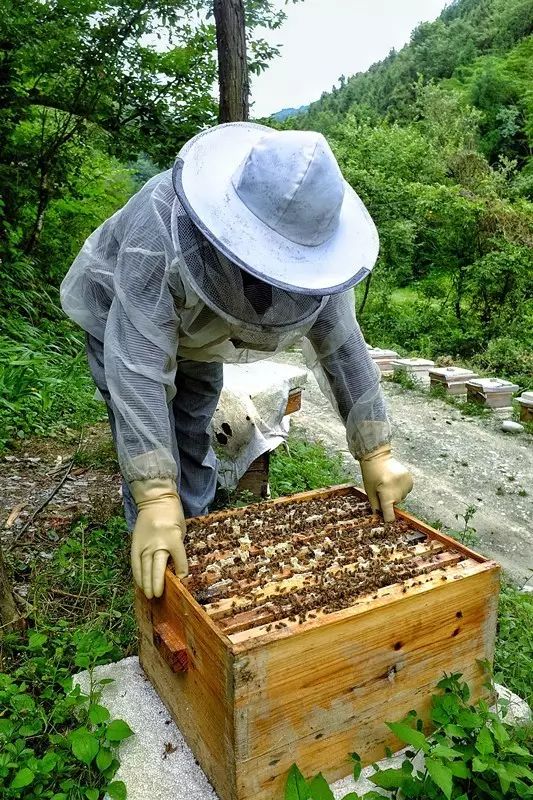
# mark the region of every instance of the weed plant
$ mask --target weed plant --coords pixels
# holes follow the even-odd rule
[[[384,796],[392,800],[406,800],[413,797],[422,800],[526,800],[533,797],[533,772],[530,768],[532,757],[530,728],[516,729],[506,722],[507,703],[500,701],[492,711],[484,699],[470,704],[470,689],[458,673],[444,677],[437,685],[437,691],[432,698],[430,714],[430,733],[425,732],[423,720],[412,710],[403,721],[386,723],[400,743],[408,748],[399,767],[382,768],[375,764],[375,771],[368,779],[378,788],[361,796],[354,792],[348,794],[341,800],[383,800]],[[293,764],[286,783],[285,800],[334,800],[334,794],[321,773],[307,782],[297,767]],[[351,753],[355,781],[359,778],[362,769],[361,759],[357,753]],[[486,687],[492,691],[490,680]],[[392,755],[388,749],[383,755]],[[489,665],[479,665],[486,670]]]

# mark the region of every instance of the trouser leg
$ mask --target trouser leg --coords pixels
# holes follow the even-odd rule
[[[211,421],[217,406],[223,383],[223,364],[178,360],[176,379],[176,395],[172,403],[172,408],[181,472],[179,492],[187,518],[207,513],[215,495],[217,478],[217,460],[211,444]]]
[[[173,451],[177,467],[177,484],[186,518],[207,513],[216,493],[217,461],[211,445],[211,421],[217,406],[223,382],[223,366],[218,363],[205,363],[179,360],[176,375],[176,395],[169,407],[169,415],[173,438]],[[87,356],[92,377],[106,403],[111,432],[116,446],[116,428],[113,404],[105,378],[103,344],[87,333]],[[127,482],[123,479],[122,488],[125,518],[129,531],[133,529],[137,516],[137,509]]]
[[[113,440],[116,448],[116,427],[115,418],[112,401],[105,378],[103,348],[103,344],[98,340],[89,334],[86,334],[86,342],[87,356],[90,370],[94,381],[106,404],[108,417]],[[125,520],[129,531],[132,532],[137,516],[137,511],[135,503],[127,482],[122,478],[122,494]]]

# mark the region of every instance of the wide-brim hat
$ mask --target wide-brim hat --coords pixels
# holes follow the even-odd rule
[[[379,241],[376,228],[360,197],[344,179],[328,144],[321,134],[303,131],[279,131],[253,123],[240,122],[219,125],[198,134],[181,149],[173,170],[174,188],[187,213],[198,229],[219,251],[245,271],[273,285],[289,291],[317,295],[332,294],[346,290],[363,280],[373,268],[379,252]]]

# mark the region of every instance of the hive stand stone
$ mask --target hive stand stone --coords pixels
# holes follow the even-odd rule
[[[475,373],[468,369],[453,367],[434,368],[429,370],[430,385],[431,389],[438,386],[443,388],[446,394],[450,396],[459,396],[466,395],[467,391],[466,387],[467,381],[474,379],[478,377]]]
[[[512,411],[512,396],[514,392],[518,391],[518,386],[506,380],[498,378],[476,378],[467,382],[467,397],[469,401],[478,403],[494,410],[507,410]]]
[[[430,382],[429,371],[435,367],[435,362],[430,360],[418,358],[403,358],[394,360],[392,362],[393,369],[395,374],[402,371],[408,374],[416,383],[425,388],[429,388]]]

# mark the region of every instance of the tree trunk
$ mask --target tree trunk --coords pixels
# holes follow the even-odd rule
[[[249,86],[246,47],[245,17],[244,12],[243,0],[214,0],[214,14],[216,26],[219,73],[219,88],[220,92],[219,109],[219,123],[248,120],[249,108]]]
[[[19,626],[19,617],[12,593],[10,581],[8,577],[7,572],[1,548],[0,549],[0,639],[3,634],[12,629]]]

